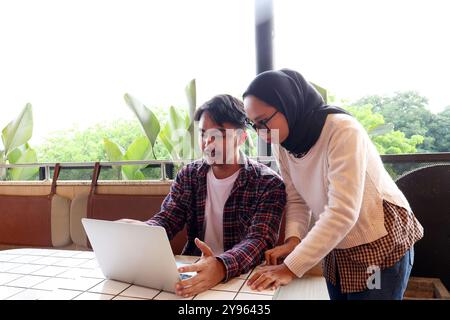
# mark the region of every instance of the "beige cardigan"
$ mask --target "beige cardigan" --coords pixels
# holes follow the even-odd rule
[[[384,168],[380,156],[365,130],[355,118],[341,114],[330,114],[327,119],[317,142],[303,158],[295,158],[279,145],[272,145],[286,188],[287,194],[286,217],[286,238],[294,236],[300,238],[301,242],[285,260],[285,265],[299,277],[319,262],[334,248],[340,249],[353,247],[375,241],[387,234],[384,224],[383,199],[411,210],[407,200]],[[312,214],[316,223],[308,233]]]

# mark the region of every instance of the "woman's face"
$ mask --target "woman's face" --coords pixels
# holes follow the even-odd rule
[[[274,107],[267,104],[256,97],[251,95],[249,95],[244,98],[244,106],[247,117],[255,126],[258,134],[262,139],[269,143],[276,143],[274,144],[282,143],[289,136],[289,129],[286,117]]]

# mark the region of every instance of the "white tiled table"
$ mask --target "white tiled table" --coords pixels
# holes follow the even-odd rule
[[[89,251],[62,250],[52,249],[14,249],[0,251],[0,300],[73,300],[160,300],[183,299],[171,293],[112,280],[106,279],[98,266],[94,253]],[[224,284],[220,284],[213,288],[190,299],[199,300],[203,299],[212,300],[271,300],[275,297],[281,299],[328,299],[325,282],[322,277],[306,277],[297,280],[280,291],[252,291],[246,284],[251,272],[232,279]],[[194,263],[199,257],[176,256],[177,262],[186,263]]]

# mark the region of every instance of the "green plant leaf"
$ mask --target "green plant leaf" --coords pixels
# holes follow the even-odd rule
[[[153,158],[152,147],[147,137],[143,136],[134,140],[132,144],[128,148],[123,158],[124,161],[129,160],[149,160]],[[122,172],[124,177],[129,180],[134,179],[136,172],[140,169],[146,167],[146,165],[128,165],[122,167]]]
[[[189,131],[191,124],[191,119],[189,115],[186,115],[185,120],[185,127],[188,128]]]
[[[179,152],[181,160],[182,159],[190,159],[192,158],[193,150],[193,145],[191,145],[191,139],[190,135],[187,134],[182,137],[182,138],[180,146],[181,148]]]
[[[2,138],[3,146],[5,147],[5,151],[7,151],[6,146],[8,142],[8,133],[13,124],[13,121],[11,121],[8,125],[3,128],[2,133]]]
[[[186,127],[190,135],[190,146],[191,152],[184,155],[184,158],[191,159],[195,158],[196,156],[194,148],[195,144],[195,135],[194,116],[196,108],[196,102],[197,104],[196,98],[197,94],[196,89],[196,80],[192,79],[188,84],[185,89],[186,94],[188,102],[188,117],[185,118],[187,123]]]
[[[324,100],[325,104],[329,103],[328,102],[328,94],[326,89],[312,82],[309,83],[317,90]]]
[[[110,162],[111,161],[122,161],[125,151],[119,144],[112,141],[106,138],[104,140],[104,146],[106,154]]]
[[[144,175],[141,170],[137,170],[134,175],[134,180],[144,180],[146,179]]]
[[[135,98],[128,94],[124,94],[124,98],[127,104],[136,116],[140,122],[142,127],[150,142],[152,147],[153,147],[160,131],[160,124],[157,118],[154,113],[143,104]]]
[[[24,144],[31,138],[33,129],[33,124],[32,107],[30,103],[27,103],[17,118],[9,123],[2,131],[2,139],[4,146],[6,155],[12,150],[19,146]]]
[[[10,173],[11,180],[28,180],[34,176],[38,171],[38,167],[33,167],[29,168],[16,168],[10,169],[9,173]],[[35,150],[34,150],[30,148],[26,148],[22,154],[17,160],[15,163],[36,163],[37,161],[37,156]]]
[[[185,129],[187,128],[185,118],[172,106],[170,106],[169,111],[169,117],[168,122],[172,130]]]
[[[10,164],[14,164],[17,163],[17,162],[26,150],[25,144],[16,148],[9,152],[7,157],[8,161]]]
[[[201,153],[197,147],[196,149],[196,145],[195,142],[198,137],[198,132],[195,128],[195,123],[191,122],[187,130],[189,134],[189,142],[188,140],[189,146],[190,152],[189,152],[184,155],[184,159],[197,159],[200,157]]]
[[[159,137],[161,141],[166,148],[172,160],[178,160],[176,153],[173,153],[173,146],[171,142],[171,138],[170,127],[168,123],[167,123],[161,131],[159,135]]]
[[[125,160],[149,160],[153,158],[151,150],[152,148],[151,144],[149,142],[148,138],[144,136],[141,136],[134,140],[132,144],[128,147],[123,158]],[[143,168],[147,165],[142,165]]]
[[[6,168],[0,168],[0,181],[4,181],[6,178]],[[3,150],[1,150],[0,153],[0,164],[5,164],[6,160],[5,155]]]
[[[182,159],[184,155],[189,154],[190,146],[190,140],[185,138],[189,137],[187,129],[185,119],[172,105],[169,109],[168,126],[165,130],[163,134],[163,138],[169,142],[171,146],[171,154],[173,159]],[[188,145],[185,145],[187,141]]]
[[[103,143],[104,141],[104,146],[105,152],[109,161],[122,161],[125,151],[119,144],[112,141],[106,138],[104,138]],[[121,166],[112,166],[114,170],[121,170]]]

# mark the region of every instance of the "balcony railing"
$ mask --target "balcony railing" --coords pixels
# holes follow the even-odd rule
[[[384,163],[427,163],[446,162],[450,162],[450,151],[445,153],[427,153],[405,154],[383,155],[381,157]]]
[[[409,171],[420,167],[443,163],[450,163],[450,152],[446,153],[405,154],[389,155],[382,155],[381,157],[384,164],[389,173],[395,178],[399,177]],[[155,179],[150,178],[149,180],[156,180],[165,181],[173,179],[177,170],[183,165],[193,160],[137,160],[135,161],[101,162],[102,170],[117,170],[117,177],[120,177],[118,166],[141,165],[145,165],[145,169],[159,170],[159,173],[154,173]],[[62,177],[61,180],[89,180],[94,166],[96,162],[68,162],[60,164],[63,170],[61,172]],[[52,175],[51,173],[56,163],[47,163],[8,164],[0,164],[0,170],[14,168],[39,167],[39,173],[36,179],[42,181],[50,180]],[[81,174],[79,179],[64,179],[63,173],[69,170],[87,170],[87,174]],[[264,164],[274,164],[270,166],[277,170],[274,156],[249,157]]]
[[[114,167],[122,166],[145,165],[145,168],[155,169],[159,169],[159,180],[164,181],[173,179],[175,175],[174,171],[176,167],[186,164],[193,160],[132,160],[134,161],[100,162],[102,169],[114,169]],[[15,164],[0,164],[0,170],[14,168],[23,168],[38,167],[39,169],[38,180],[43,181],[51,180],[52,175],[51,172],[54,168],[57,162],[49,162],[45,163],[37,163]],[[89,170],[91,173],[96,162],[66,162],[64,163],[60,163],[61,170],[60,179],[64,172],[68,170]],[[258,157],[249,157],[249,158],[262,163],[268,164],[275,161],[274,156],[260,156]],[[86,180],[84,179],[75,179],[78,180]],[[151,180],[158,180],[156,179],[148,179]]]
[[[382,155],[381,157],[386,169],[391,175],[395,180],[401,176],[406,174],[411,171],[419,168],[424,167],[440,164],[450,164],[450,152],[446,153],[433,153],[409,154],[387,155]]]

